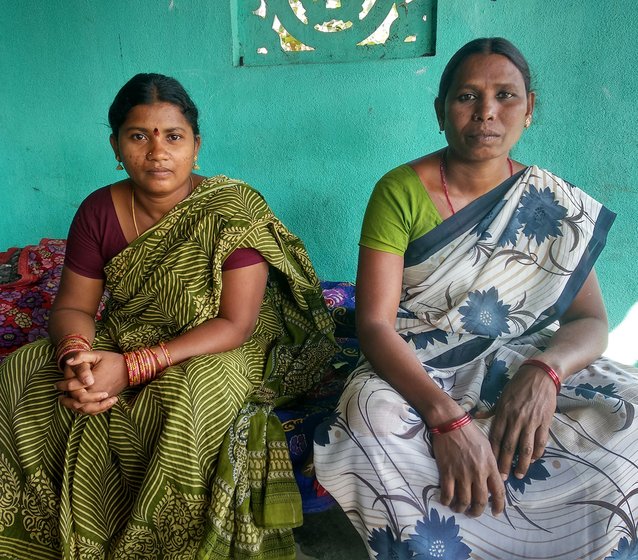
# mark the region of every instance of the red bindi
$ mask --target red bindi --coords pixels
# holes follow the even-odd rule
[[[153,132],[155,136],[159,137],[160,135],[159,131],[156,127]]]

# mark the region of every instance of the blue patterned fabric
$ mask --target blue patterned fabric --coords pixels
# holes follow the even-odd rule
[[[601,358],[563,382],[545,453],[520,480],[511,475],[505,482],[506,510],[499,518],[487,512],[476,519],[458,514],[439,503],[439,471],[425,424],[405,398],[379,377],[365,357],[349,378],[335,413],[315,431],[315,462],[319,480],[349,516],[374,559],[397,558],[408,560],[437,558],[526,559],[636,558],[638,527],[638,419],[638,370]],[[615,215],[574,186],[537,167],[527,168],[413,242],[407,249],[400,302],[395,327],[423,365],[424,372],[469,413],[490,411],[520,364],[546,347],[555,329],[554,324],[577,295],[602,248]],[[492,417],[473,421],[487,437]]]

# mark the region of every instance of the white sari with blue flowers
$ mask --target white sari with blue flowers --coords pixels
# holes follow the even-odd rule
[[[377,375],[364,358],[351,376],[333,418],[317,430],[315,437],[315,463],[320,483],[335,497],[363,538],[371,558],[408,560],[443,559],[638,559],[638,422],[634,416],[638,401],[638,371],[602,358],[564,381],[545,452],[521,481],[512,476],[506,481],[506,511],[496,519],[488,512],[476,519],[457,514],[439,503],[439,476],[425,424],[403,397]],[[576,187],[537,167],[528,167],[413,242],[406,250],[401,302],[395,327],[416,353],[428,374],[465,409],[471,412],[493,408],[509,378],[525,360],[541,351],[582,285],[604,245],[614,215]],[[488,435],[490,419],[474,421]]]

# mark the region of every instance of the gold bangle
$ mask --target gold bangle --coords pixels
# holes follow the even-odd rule
[[[167,367],[173,366],[173,362],[167,347],[165,343],[163,341],[159,341],[159,346],[163,353],[165,357],[167,363]]]

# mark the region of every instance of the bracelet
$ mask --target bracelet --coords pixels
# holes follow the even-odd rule
[[[134,386],[140,384],[140,380],[139,363],[136,355],[134,351],[132,352],[128,352],[123,354],[128,375],[129,381],[129,386]]]
[[[64,336],[57,345],[56,350],[56,363],[61,371],[63,370],[63,359],[70,353],[78,351],[86,351],[91,350],[91,344],[88,339],[88,338],[81,334],[73,333]]]
[[[150,352],[152,353],[160,371],[164,369],[166,367],[168,367],[168,363],[166,366],[162,366],[161,360],[160,359],[160,355],[152,348],[154,347],[149,347]]]
[[[129,386],[134,386],[142,384],[152,380],[156,378],[158,373],[163,369],[160,364],[156,354],[149,348],[144,347],[130,352],[124,353],[124,358],[129,380]]]
[[[559,394],[561,389],[561,382],[559,377],[555,370],[545,363],[539,360],[535,359],[527,359],[522,363],[520,367],[527,365],[534,366],[539,368],[546,372],[552,380],[556,388],[556,393]]]
[[[167,363],[167,367],[172,366],[173,362],[167,347],[165,343],[161,340],[158,345],[162,351]]]
[[[451,422],[434,427],[429,428],[429,432],[434,435],[437,434],[442,434],[459,429],[472,422],[472,417],[467,411],[463,416]]]

